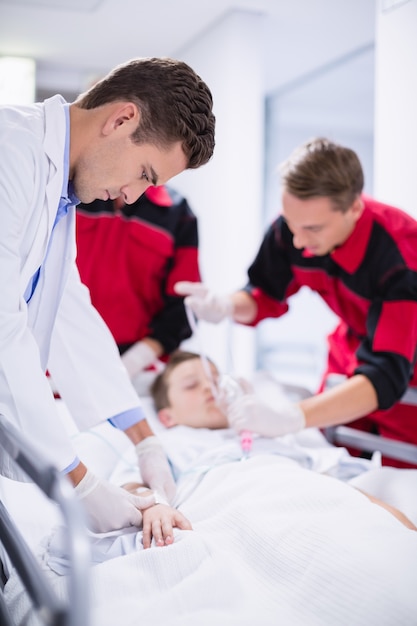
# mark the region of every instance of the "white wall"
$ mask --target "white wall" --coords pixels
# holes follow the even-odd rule
[[[417,218],[417,191],[416,187],[417,167],[417,0],[400,1],[380,2],[377,15],[376,44],[376,100],[375,123],[375,195],[383,201],[398,206]],[[382,11],[382,6],[393,5],[391,10]]]
[[[253,12],[233,11],[190,46],[177,52],[176,56],[189,63],[209,85],[214,97],[214,110],[217,120],[215,153],[210,163],[198,170],[184,172],[171,183],[185,194],[199,219],[200,249],[200,264],[204,282],[214,290],[221,293],[231,292],[247,283],[246,271],[259,245],[262,230],[261,219],[262,206],[264,134],[264,103],[260,45],[264,18]],[[254,367],[254,330],[226,323],[214,326],[200,322],[198,337],[202,338],[203,348],[223,369],[249,375]],[[187,347],[201,348],[194,339]]]

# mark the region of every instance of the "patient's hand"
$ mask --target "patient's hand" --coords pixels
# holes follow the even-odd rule
[[[178,528],[185,530],[192,530],[191,524],[188,520],[182,513],[168,505],[162,504],[157,504],[143,511],[142,510],[143,524],[143,548],[150,548],[152,539],[153,538],[157,546],[171,545],[174,540],[173,529]]]
[[[177,527],[183,530],[192,530],[191,524],[185,516],[177,510],[166,504],[156,504],[145,511],[142,511],[143,529],[143,544],[144,548],[149,548],[153,538],[157,546],[171,545],[174,541],[173,532],[173,528]],[[143,483],[132,482],[123,484],[123,488],[134,494],[143,496],[152,494],[152,491],[147,488]]]

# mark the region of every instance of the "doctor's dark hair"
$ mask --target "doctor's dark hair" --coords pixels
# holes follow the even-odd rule
[[[169,379],[172,372],[178,365],[187,361],[201,358],[200,354],[188,351],[180,350],[175,350],[170,356],[163,371],[155,378],[150,388],[150,393],[153,400],[156,411],[170,407],[170,402],[168,396]],[[209,359],[208,359],[211,363],[213,362]]]
[[[208,162],[213,153],[214,145],[215,118],[212,111],[213,101],[209,88],[190,66],[183,62],[168,58],[138,58],[116,67],[106,76],[77,98],[74,104],[84,109],[93,109],[112,102],[126,101],[135,103],[142,115],[137,129],[132,135],[132,141],[136,144],[149,143],[163,149],[169,147],[174,143],[180,141],[188,162],[187,168],[194,169]]]
[[[284,188],[291,194],[302,200],[317,197],[327,197],[331,199],[335,210],[346,212],[361,193],[364,185],[364,175],[360,161],[356,153],[352,150],[332,142],[325,138],[314,138],[295,149],[286,161],[280,165],[281,180]]]

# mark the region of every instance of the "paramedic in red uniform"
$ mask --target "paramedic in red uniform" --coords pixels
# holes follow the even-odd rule
[[[124,363],[133,382],[142,371],[151,366],[160,358],[164,359],[191,335],[182,297],[174,292],[173,286],[178,280],[199,281],[197,219],[185,199],[168,185],[148,188],[137,201],[129,205],[110,200],[97,200],[89,204],[79,204],[77,208],[77,262],[82,282],[88,286],[93,304],[106,322],[116,341]]]
[[[246,428],[267,436],[278,436],[307,427],[325,427],[342,424],[373,432],[397,440],[417,444],[417,407],[414,400],[417,389],[416,349],[417,343],[417,222],[405,212],[362,195],[364,177],[360,162],[354,151],[318,137],[299,147],[281,167],[283,191],[282,213],[267,230],[256,257],[248,271],[249,282],[245,288],[230,295],[216,295],[200,284],[180,284],[175,288],[184,295],[198,317],[215,323],[229,316],[236,322],[254,326],[264,319],[284,315],[288,309],[288,299],[304,285],[317,292],[340,319],[340,323],[328,339],[329,350],[327,368],[319,393],[296,404],[271,407],[263,406],[250,394],[236,401],[228,419],[237,430]],[[342,383],[326,390],[326,379],[332,374],[343,375]],[[401,466],[410,466],[399,462],[385,459],[383,463]]]

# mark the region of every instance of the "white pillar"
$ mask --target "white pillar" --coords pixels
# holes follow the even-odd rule
[[[395,1],[379,0],[377,12],[376,45],[375,152],[374,195],[383,202],[390,203],[403,209],[417,218],[417,198],[416,187],[417,165],[416,149],[417,141],[417,0]]]
[[[256,252],[262,237],[261,213],[263,200],[264,121],[264,104],[261,60],[263,16],[257,13],[241,11],[233,11],[176,56],[190,64],[209,86],[213,94],[216,119],[216,146],[214,156],[209,164],[197,170],[184,172],[172,182],[188,199],[199,220],[200,246],[200,264],[204,282],[217,292],[228,293],[244,285],[247,279],[246,271]],[[223,370],[237,370],[239,374],[248,375],[253,371],[255,360],[255,334],[253,329],[227,323],[216,326],[200,323],[198,335],[202,338],[204,350],[214,359]],[[199,344],[189,344],[197,349]]]
[[[35,96],[35,83],[36,65],[34,59],[21,57],[13,57],[5,56],[0,58],[0,104],[30,104],[34,102]]]

